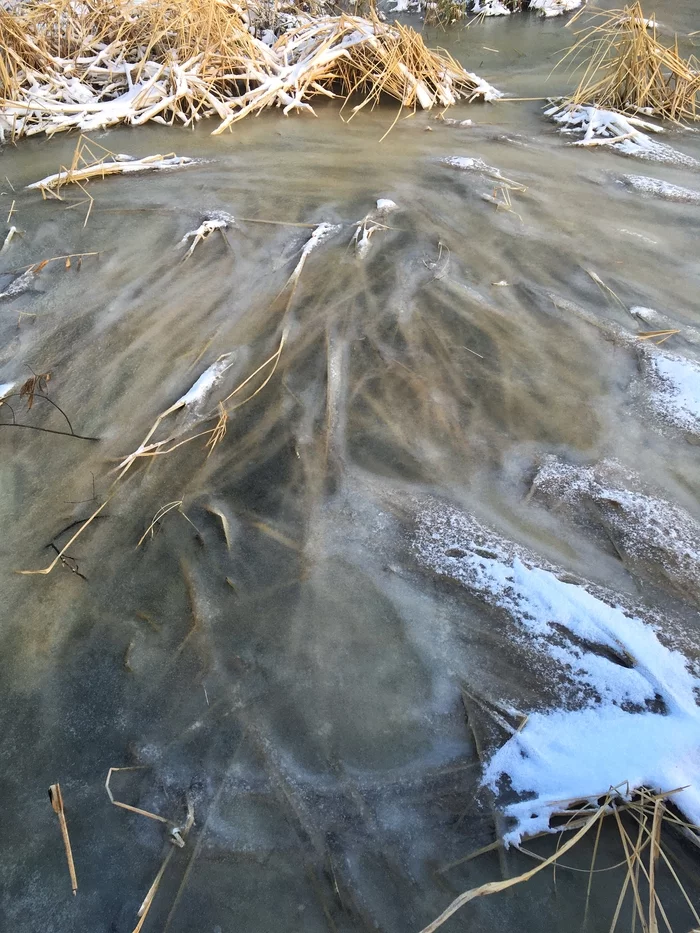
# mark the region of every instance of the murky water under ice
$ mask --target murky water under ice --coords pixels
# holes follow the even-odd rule
[[[319,106],[317,120],[266,115],[240,123],[224,137],[151,127],[115,130],[92,137],[113,151],[142,155],[171,151],[205,160],[180,172],[99,181],[89,188],[96,201],[84,229],[85,206],[42,200],[20,189],[71,160],[75,137],[32,140],[0,152],[2,212],[16,199],[15,223],[24,233],[2,257],[4,271],[66,253],[100,251],[69,269],[51,263],[37,278],[34,290],[0,306],[0,384],[51,370],[51,393],[81,434],[100,436],[100,444],[3,427],[0,483],[2,616],[3,900],[9,930],[128,930],[168,848],[161,824],[110,806],[102,785],[109,766],[145,766],[114,777],[116,797],[182,821],[190,797],[197,820],[184,850],[175,852],[146,923],[151,930],[419,930],[461,889],[502,874],[496,854],[441,872],[440,868],[494,839],[492,814],[478,794],[479,761],[460,691],[538,704],[537,688],[482,606],[422,575],[409,558],[403,499],[414,490],[443,494],[566,568],[643,600],[655,599],[608,553],[525,500],[535,458],[551,451],[586,462],[614,455],[699,517],[697,445],[655,420],[630,393],[637,361],[590,324],[556,307],[552,293],[635,333],[639,325],[588,274],[595,271],[625,305],[655,307],[689,332],[698,325],[697,207],[643,199],[617,182],[631,171],[698,188],[700,172],[632,161],[610,151],[570,148],[532,102],[460,106],[447,116],[474,121],[471,127],[446,126],[424,112],[403,120],[380,142],[395,115],[390,104],[343,125],[335,108]],[[286,296],[277,298],[309,234],[319,220],[346,225],[310,256],[288,315],[292,328],[276,371],[264,390],[231,417],[226,437],[209,458],[200,440],[132,472],[104,513],[70,550],[85,581],[62,565],[48,576],[18,576],[14,570],[45,567],[54,555],[46,546],[71,522],[87,517],[108,492],[117,458],[136,448],[153,422],[221,353],[237,352],[232,376],[242,380],[277,349]],[[569,39],[561,22],[515,16],[430,40],[447,45],[470,67],[512,95],[533,97],[565,90],[565,76],[546,77]],[[555,884],[543,875],[515,895],[480,900],[450,922],[453,929],[568,930],[584,915],[585,884],[563,871]],[[476,156],[527,188],[506,212],[481,199],[498,185],[439,163],[444,156]],[[56,780],[63,788],[81,890],[71,899],[58,828],[44,792]],[[176,243],[214,208],[239,218],[227,239],[210,238],[182,265]],[[381,196],[400,205],[361,261],[349,247],[354,227]],[[611,872],[592,888],[591,929],[606,929],[620,889]],[[694,28],[692,5],[667,2],[656,17],[681,32]],[[136,544],[160,506],[179,499],[193,526],[174,510],[139,550]],[[700,137],[674,133],[674,146],[700,159]],[[26,420],[58,428],[61,418],[36,405]],[[508,854],[508,871],[531,867],[523,856]]]

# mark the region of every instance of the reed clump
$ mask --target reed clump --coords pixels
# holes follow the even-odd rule
[[[673,807],[673,798],[682,788],[659,793],[642,786],[632,793],[628,783],[624,782],[601,797],[594,796],[586,800],[563,801],[557,815],[559,821],[550,831],[575,831],[566,842],[558,844],[552,856],[544,857],[519,844],[515,848],[536,860],[536,865],[518,876],[486,883],[465,892],[456,898],[441,915],[420,932],[433,933],[455,913],[474,899],[499,893],[529,880],[544,869],[571,871],[587,876],[584,928],[588,917],[589,902],[596,875],[618,870],[622,878],[617,901],[609,929],[611,933],[617,928],[624,910],[631,914],[633,931],[638,921],[640,930],[656,933],[661,926],[673,933],[658,883],[661,875],[674,884],[676,902],[685,903],[696,928],[700,928],[700,916],[676,870],[667,837],[673,833],[696,846],[700,845],[700,827],[688,823]],[[602,825],[606,818],[613,821],[619,837],[621,858],[617,864],[601,868],[596,865]],[[593,841],[590,869],[566,864],[566,853],[580,847],[583,839],[592,830]],[[472,858],[493,849],[496,842],[466,858]]]
[[[594,105],[601,109],[631,114],[644,114],[679,122],[698,120],[698,96],[700,92],[700,62],[693,56],[685,59],[680,55],[677,38],[670,47],[658,40],[655,16],[645,17],[639,1],[623,8],[602,13],[602,21],[590,29],[583,30],[567,57],[591,50],[591,55],[582,78],[571,100],[573,105]]]
[[[445,53],[426,48],[421,36],[411,28],[350,15],[314,15],[302,12],[281,14],[275,28],[259,36],[251,6],[245,8],[227,0],[98,0],[90,4],[75,4],[67,0],[42,0],[0,10],[0,42],[8,52],[0,63],[0,137],[17,137],[75,129],[85,132],[119,124],[139,125],[151,121],[189,126],[207,116],[219,118],[218,133],[245,116],[271,106],[314,112],[309,101],[318,96],[346,99],[356,93],[364,98],[360,105],[375,104],[386,94],[407,107],[449,106],[462,98],[491,100],[500,94]]]

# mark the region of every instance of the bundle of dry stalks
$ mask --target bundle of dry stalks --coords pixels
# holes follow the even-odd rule
[[[668,836],[672,831],[696,845],[700,845],[700,828],[688,823],[668,805],[679,789],[658,793],[642,787],[632,795],[626,783],[610,789],[604,797],[561,802],[559,831],[576,830],[574,835],[556,848],[552,856],[544,857],[521,845],[517,849],[538,862],[534,867],[520,875],[480,885],[465,892],[455,899],[441,915],[420,932],[433,933],[460,908],[476,898],[495,894],[527,881],[544,869],[570,870],[588,875],[585,923],[595,874],[620,869],[622,881],[609,932],[614,933],[625,905],[632,915],[632,930],[638,920],[642,931],[658,931],[661,921],[668,932],[673,933],[657,884],[662,873],[677,886],[678,902],[684,901],[695,924],[700,928],[700,916],[674,867],[674,857],[668,846]],[[617,864],[602,868],[596,866],[602,823],[605,818],[612,819],[619,834],[621,858]],[[566,853],[580,846],[584,837],[595,827],[590,869],[565,864]],[[467,860],[493,849],[493,844],[469,856]]]
[[[649,115],[678,121],[698,119],[698,96],[700,92],[700,62],[694,57],[685,60],[679,52],[677,39],[669,48],[658,40],[655,17],[644,17],[640,1],[621,9],[602,13],[603,20],[593,27],[582,31],[567,57],[592,49],[592,53],[582,78],[571,100],[576,105],[594,105],[603,110]]]
[[[313,112],[308,100],[317,95],[346,98],[357,92],[365,97],[361,105],[376,104],[383,93],[410,107],[448,106],[461,98],[491,100],[501,95],[488,84],[465,70],[449,55],[427,49],[420,35],[410,28],[352,16],[296,16],[285,25],[292,27],[271,45],[249,33],[249,15],[226,0],[120,0],[99,0],[89,5],[72,3],[67,0],[47,0],[0,11],[0,36],[7,53],[0,65],[0,136],[18,137],[78,128],[87,131],[123,123],[137,125],[153,120],[170,125],[178,121],[187,126],[207,116],[220,118],[219,133],[240,118],[272,105]]]

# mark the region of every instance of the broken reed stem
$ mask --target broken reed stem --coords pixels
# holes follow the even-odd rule
[[[141,905],[137,914],[139,920],[132,933],[140,933],[149,912],[166,870],[175,852],[175,848],[171,848],[165,857],[154,880],[151,885]],[[194,823],[194,809],[191,802],[188,797],[187,804],[188,811],[186,820],[181,832],[178,832],[179,843],[175,843],[182,847],[185,845],[185,841]]]
[[[72,851],[64,809],[64,807],[60,784],[57,783],[50,786],[48,792],[52,807],[58,818],[66,854],[73,896],[77,893],[78,885]]]
[[[115,806],[138,814],[163,823],[167,825],[174,825],[171,821],[161,816],[127,804],[115,799],[111,790],[110,784],[112,773],[126,771],[143,770],[143,766],[131,766],[129,767],[111,767],[108,772],[105,782],[105,788],[111,803]]]
[[[174,854],[175,850],[171,848],[162,863],[160,868],[139,909],[137,916],[140,918],[132,933],[139,933],[145,922],[149,911],[168,865]]]
[[[530,880],[536,874],[553,864],[556,859],[568,851],[581,840],[602,816],[611,797],[608,793],[605,803],[586,821],[583,827],[554,854],[532,869],[516,877],[496,882],[489,882],[465,892],[455,899],[442,914],[420,932],[423,933],[433,933],[455,913],[463,906],[475,898],[500,892],[520,883]]]
[[[48,567],[38,570],[19,570],[14,572],[24,575],[46,575],[50,573],[59,562],[61,558],[67,551],[77,538],[81,536],[83,532],[99,515],[113,497],[113,492],[81,525],[77,532],[72,536],[66,545],[62,548]]]

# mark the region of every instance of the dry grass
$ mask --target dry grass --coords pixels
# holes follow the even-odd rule
[[[362,106],[376,104],[384,93],[410,108],[454,104],[458,99],[497,96],[493,89],[465,70],[446,53],[429,50],[414,29],[355,16],[311,16],[299,12],[272,48],[250,33],[242,10],[224,0],[120,0],[100,0],[88,5],[61,0],[46,0],[0,11],[0,32],[7,45],[7,57],[0,65],[0,135],[19,136],[78,129],[88,131],[123,123],[138,125],[153,120],[170,125],[178,123],[188,126],[208,115],[219,118],[218,134],[240,119],[274,105],[288,113],[295,110],[313,111],[309,100],[317,96],[348,98],[355,93],[363,96]]]
[[[564,830],[576,830],[575,834],[560,846],[548,857],[541,856],[520,845],[518,850],[539,861],[535,867],[515,877],[484,884],[465,892],[455,899],[441,915],[420,932],[432,933],[462,907],[476,898],[495,894],[529,880],[544,869],[583,871],[588,875],[586,906],[587,913],[595,874],[621,869],[624,874],[609,933],[615,933],[625,902],[631,903],[633,931],[638,921],[641,930],[656,933],[660,918],[668,933],[674,932],[656,887],[661,867],[677,886],[679,896],[686,904],[696,925],[700,928],[700,916],[677,873],[662,834],[673,829],[700,847],[700,828],[687,823],[667,803],[681,788],[657,794],[641,787],[630,800],[629,785],[623,784],[609,790],[605,796],[594,803],[578,800],[561,802],[559,814],[563,821],[557,828]],[[614,820],[623,856],[617,864],[604,868],[595,868],[603,822],[605,818]],[[580,843],[595,826],[595,836],[589,870],[564,864],[562,857]],[[493,843],[463,861],[495,849],[500,843]]]
[[[64,809],[63,799],[59,783],[50,786],[48,791],[49,797],[52,807],[58,818],[64,845],[71,883],[73,896],[77,893],[78,885],[71,845],[68,830]]]
[[[577,32],[578,40],[565,58],[590,51],[590,57],[581,80],[571,100],[573,104],[594,105],[602,109],[632,114],[645,114],[677,121],[690,121],[698,119],[698,96],[700,92],[700,63],[694,56],[686,59],[680,55],[677,40],[669,47],[658,40],[655,17],[644,17],[640,1],[624,8],[601,13],[603,19],[596,26]]]

